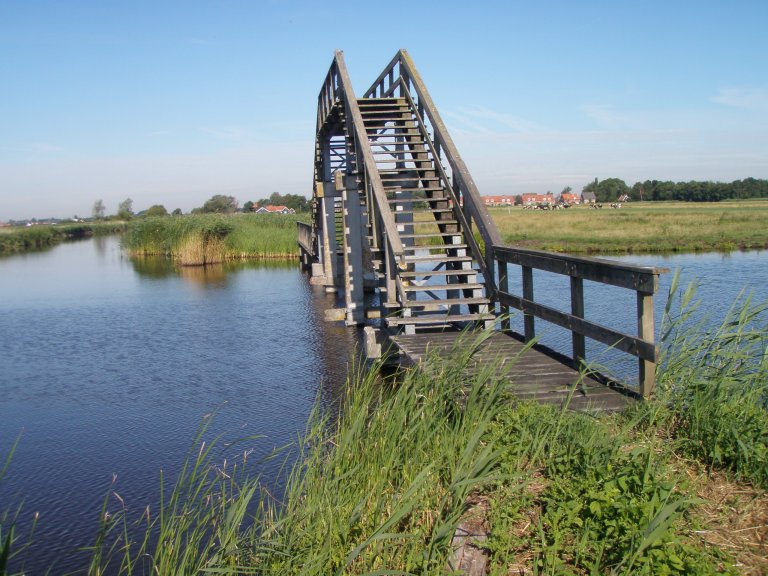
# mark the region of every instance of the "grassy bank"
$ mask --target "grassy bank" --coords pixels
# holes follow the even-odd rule
[[[471,343],[441,360],[433,359],[392,381],[375,369],[354,374],[337,418],[315,412],[299,450],[299,457],[283,497],[275,498],[252,480],[233,482],[238,468],[222,469],[206,461],[206,445],[201,443],[160,517],[142,517],[139,533],[159,534],[159,547],[139,538],[131,549],[122,546],[136,527],[126,523],[121,509],[110,511],[99,542],[115,542],[97,547],[91,574],[102,574],[108,565],[123,573],[310,574],[444,574],[455,561],[452,539],[459,524],[483,536],[474,542],[488,556],[488,574],[761,574],[768,566],[763,549],[768,511],[768,416],[765,409],[768,380],[766,308],[746,302],[713,331],[703,331],[693,322],[691,292],[668,308],[665,323],[665,358],[660,371],[659,397],[626,413],[596,417],[510,399],[490,368],[468,381],[463,372],[473,350]]]
[[[107,235],[121,232],[125,230],[125,222],[95,222],[93,223],[79,223],[52,225],[38,225],[27,227],[17,227],[0,229],[0,255],[26,252],[45,249],[56,245],[64,241],[75,240],[96,235]]]
[[[294,258],[298,256],[296,222],[302,215],[283,215],[269,214],[265,215],[245,214],[223,215],[208,214],[171,217],[148,218],[132,222],[123,240],[123,247],[132,255],[167,255],[183,265],[199,265],[243,258]]]
[[[516,208],[493,208],[490,212],[499,229],[503,242],[511,245],[559,252],[578,253],[630,253],[724,251],[768,248],[768,200],[710,203],[656,202],[626,203],[618,210],[605,205],[601,210],[578,206],[563,210],[544,211]]]
[[[743,301],[714,329],[703,328],[691,289],[669,304],[662,327],[664,355],[659,372],[659,397],[625,413],[595,417],[511,399],[490,366],[469,380],[463,372],[474,350],[473,339],[443,359],[434,358],[392,380],[377,367],[352,373],[337,415],[316,410],[297,449],[297,463],[289,477],[285,495],[270,494],[254,480],[241,477],[243,462],[218,465],[210,460],[211,445],[199,437],[172,493],[163,496],[161,510],[145,510],[143,504],[108,498],[101,513],[102,521],[89,574],[441,574],[454,562],[453,537],[459,524],[480,535],[474,542],[488,556],[488,574],[762,574],[768,567],[764,546],[768,530],[768,354],[768,307]]]

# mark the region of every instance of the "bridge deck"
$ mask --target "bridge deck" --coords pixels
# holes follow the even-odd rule
[[[570,400],[569,409],[592,412],[621,410],[636,400],[634,396],[624,393],[620,389],[606,385],[591,377],[581,378],[579,372],[545,350],[537,348],[525,349],[525,344],[516,338],[496,331],[480,345],[474,356],[475,367],[487,363],[498,362],[509,381],[512,394],[522,399],[533,399],[543,403],[561,404],[568,399],[575,383],[580,383]],[[419,333],[412,335],[396,335],[389,337],[405,356],[407,362],[418,363],[429,353],[448,353],[460,338],[467,338],[459,331],[448,331],[436,333]],[[473,342],[470,337],[465,343]]]

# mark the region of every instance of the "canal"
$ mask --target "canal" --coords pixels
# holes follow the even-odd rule
[[[171,480],[178,471],[201,423],[213,413],[208,439],[221,435],[214,457],[232,461],[248,454],[249,469],[273,491],[280,492],[280,470],[291,451],[270,460],[273,451],[292,443],[303,430],[316,399],[328,407],[343,393],[347,368],[359,344],[359,331],[323,321],[324,311],[335,304],[334,297],[310,285],[294,263],[244,263],[217,267],[180,269],[163,259],[129,259],[120,251],[118,238],[108,237],[61,245],[49,251],[0,259],[0,455],[4,456],[18,435],[21,439],[7,475],[0,483],[0,511],[22,504],[18,526],[22,542],[35,514],[40,514],[30,547],[14,563],[31,574],[83,570],[90,556],[79,549],[94,543],[103,499],[115,491],[133,512],[157,506],[161,472]],[[681,268],[682,283],[699,280],[699,296],[717,319],[744,288],[753,290],[756,301],[768,301],[768,253],[752,252],[726,255],[638,256],[625,258],[639,264]],[[587,313],[599,321],[619,316],[616,310],[634,309],[634,294],[616,295],[587,287]],[[537,298],[554,303],[561,302],[568,280],[536,278]],[[672,274],[664,275],[655,311],[660,316]],[[556,331],[541,330],[545,343],[568,349]],[[601,359],[603,352],[591,350],[587,352]]]

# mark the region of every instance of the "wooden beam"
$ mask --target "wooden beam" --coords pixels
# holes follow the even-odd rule
[[[597,341],[648,361],[655,363],[657,353],[653,342],[619,332],[589,321],[538,303],[511,294],[499,292],[498,297],[501,302],[523,311],[527,318],[534,316],[580,334]]]
[[[603,259],[570,256],[535,250],[524,249],[495,245],[494,253],[497,260],[559,274],[565,275],[633,290],[652,295],[658,288],[658,276],[662,273],[669,271],[665,268],[645,267],[635,266]]]

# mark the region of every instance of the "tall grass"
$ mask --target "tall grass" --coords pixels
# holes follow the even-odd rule
[[[291,477],[284,505],[271,505],[253,561],[262,574],[444,574],[451,554],[451,542],[469,494],[494,479],[499,457],[493,442],[488,441],[487,433],[502,405],[503,385],[487,369],[468,382],[461,376],[471,356],[472,346],[456,351],[449,362],[428,364],[405,373],[401,381],[386,383],[375,370],[357,377],[334,425],[323,417],[313,419],[302,461]]]
[[[258,489],[258,480],[242,478],[240,471],[245,462],[219,466],[212,464],[210,455],[216,441],[208,443],[203,439],[210,420],[206,420],[200,428],[193,445],[195,450],[190,453],[169,495],[162,490],[163,482],[161,477],[161,496],[158,510],[145,509],[138,520],[129,520],[129,509],[117,492],[112,492],[105,498],[100,515],[100,525],[88,571],[89,575],[118,574],[171,574],[236,573],[235,568],[245,561],[243,544],[246,516],[251,502]]]
[[[122,232],[125,228],[125,224],[121,222],[107,222],[85,223],[55,225],[37,225],[29,227],[13,228],[0,234],[0,255],[26,252],[45,249],[69,240],[75,240],[92,236],[112,234]]]
[[[299,445],[297,462],[289,478],[284,496],[276,497],[263,490],[259,495],[254,481],[232,482],[235,471],[226,472],[210,464],[208,451],[200,438],[170,497],[164,500],[161,511],[147,512],[137,524],[128,523],[122,502],[111,497],[104,504],[100,534],[94,546],[89,574],[215,574],[444,574],[451,556],[451,542],[469,494],[494,479],[500,455],[486,436],[502,405],[503,387],[490,370],[481,371],[470,383],[459,377],[472,354],[470,346],[455,354],[450,363],[428,364],[393,379],[384,376],[380,366],[352,373],[349,392],[334,415],[315,410]],[[117,512],[111,512],[107,503],[117,504]]]
[[[740,479],[768,489],[768,303],[754,304],[748,295],[744,295],[734,303],[720,323],[702,313],[695,297],[695,286],[691,285],[677,295],[680,276],[676,274],[672,284],[662,326],[662,357],[659,374],[659,397],[670,409],[665,413],[667,422],[681,452],[706,463],[713,469],[725,469]]]
[[[136,255],[165,255],[173,258],[183,265],[201,265],[243,258],[292,258],[298,256],[295,216],[238,214],[234,215],[221,215],[207,214],[172,217],[149,218],[132,221],[123,240],[123,247],[130,253]]]

